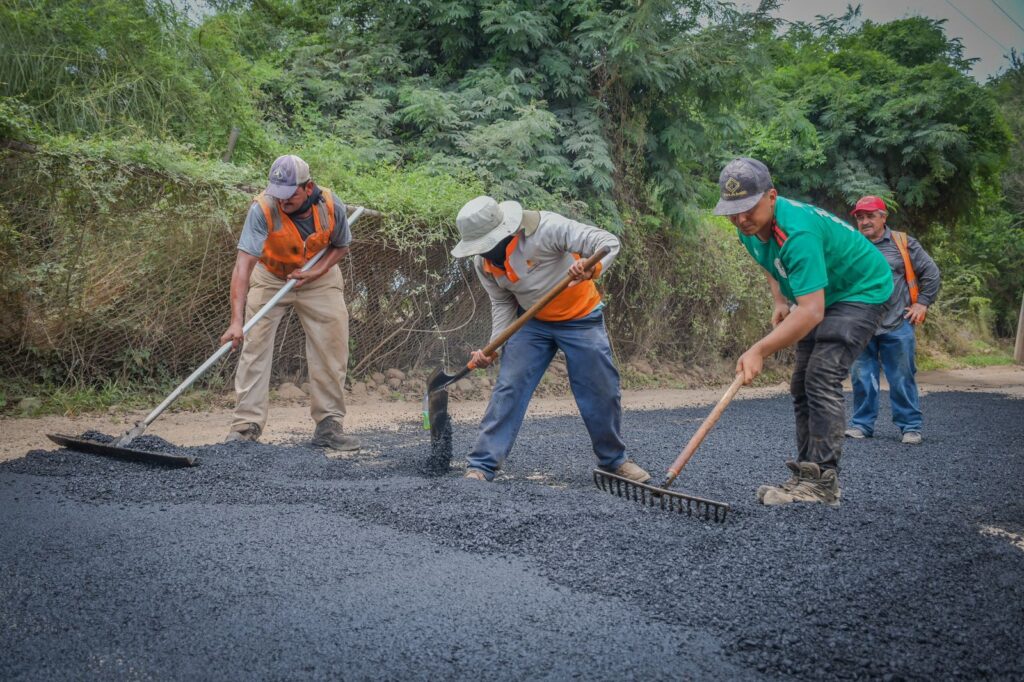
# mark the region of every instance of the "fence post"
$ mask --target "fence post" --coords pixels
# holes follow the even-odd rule
[[[1020,314],[1018,322],[1014,355],[1014,361],[1019,364],[1024,364],[1024,294],[1022,294],[1022,298]]]
[[[238,140],[240,133],[240,128],[233,126],[230,132],[227,150],[224,153],[221,158],[222,162],[228,163],[232,157],[234,149]]]

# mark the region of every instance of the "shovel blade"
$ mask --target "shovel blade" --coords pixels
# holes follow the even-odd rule
[[[439,369],[429,378],[427,392],[424,398],[424,411],[425,425],[429,428],[431,435],[431,453],[423,468],[424,473],[431,475],[440,475],[446,473],[449,469],[452,456],[452,428],[448,409],[449,394],[445,389],[456,377],[447,374],[441,369]]]
[[[442,368],[438,368],[431,376],[427,384],[427,393],[430,394],[441,390],[445,388],[461,377],[461,373],[453,374],[447,374]]]
[[[104,443],[97,441],[72,437],[60,434],[47,434],[48,438],[56,444],[69,449],[81,452],[125,460],[170,467],[190,467],[196,465],[196,457],[159,453],[130,448],[119,447],[111,443]]]

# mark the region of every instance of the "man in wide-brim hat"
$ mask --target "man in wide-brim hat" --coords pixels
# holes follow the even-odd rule
[[[514,322],[520,309],[528,309],[570,273],[575,281],[510,338],[504,347],[499,374],[474,447],[468,458],[467,478],[490,482],[509,455],[535,388],[558,350],[564,352],[571,387],[601,468],[643,483],[651,476],[627,457],[621,436],[621,400],[619,374],[614,364],[603,316],[604,304],[593,280],[610,266],[621,248],[616,235],[548,211],[525,211],[517,201],[499,202],[482,195],[464,205],[456,220],[462,239],[451,252],[456,257],[474,257],[474,268],[492,303],[492,339]],[[488,367],[495,358],[476,349],[469,360],[476,367]],[[607,246],[608,254],[591,270],[584,270],[583,261]]]

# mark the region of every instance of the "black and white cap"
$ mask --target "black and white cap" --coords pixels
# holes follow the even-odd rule
[[[766,191],[774,187],[770,173],[766,165],[756,159],[745,157],[740,157],[728,163],[721,172],[719,181],[720,199],[713,211],[714,215],[732,215],[745,212],[754,207]]]

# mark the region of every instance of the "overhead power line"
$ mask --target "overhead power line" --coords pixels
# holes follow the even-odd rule
[[[1024,27],[1016,20],[995,0],[991,0],[994,5],[1014,24],[1024,33]]]
[[[972,19],[958,8],[951,0],[944,0],[947,4],[984,34],[996,44],[1008,53],[1011,49],[1009,48],[995,38]]]

